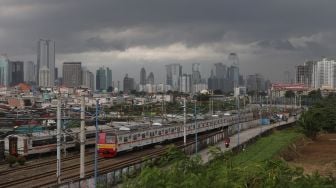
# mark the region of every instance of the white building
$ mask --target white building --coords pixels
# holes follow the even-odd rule
[[[36,65],[31,61],[29,61],[24,63],[24,81],[29,83],[34,82],[36,82]]]
[[[325,88],[332,89],[336,88],[336,72],[335,74],[336,68],[336,64],[335,60],[330,60],[325,58],[320,61],[318,61],[314,64],[313,69],[312,82],[312,86],[316,89],[321,88]]]
[[[245,96],[247,92],[245,91],[247,90],[246,87],[235,87],[234,90],[234,95],[235,97],[240,96]]]
[[[42,76],[38,75],[38,84],[39,86],[48,87],[52,87],[54,86],[55,76],[55,42],[51,40],[48,40],[40,39],[38,43],[37,58],[37,72],[38,74],[42,73],[46,74]],[[48,81],[39,79],[41,78],[45,78],[47,74],[48,71],[48,79]],[[48,70],[47,72],[46,69]]]
[[[86,68],[84,66],[82,69],[82,86],[86,88],[91,89],[93,92],[94,90],[94,74]]]
[[[167,75],[166,80],[166,84],[171,86],[171,89],[174,91],[179,91],[180,85],[180,78],[182,75],[182,66],[179,64],[168,64],[170,65],[166,65],[166,69]]]
[[[180,92],[187,93],[191,93],[191,87],[192,83],[191,76],[190,74],[183,74],[180,78]]]
[[[45,67],[40,68],[39,71],[39,86],[44,87],[52,87],[51,84],[51,80],[54,80],[51,77],[50,69],[44,66]]]

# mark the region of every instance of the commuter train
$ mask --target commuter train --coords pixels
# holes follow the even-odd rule
[[[99,125],[98,152],[101,157],[114,157],[118,152],[131,150],[148,145],[157,144],[170,140],[183,137],[183,124],[170,124],[159,126],[135,122],[131,123],[123,122],[113,122],[112,125]],[[26,156],[51,152],[56,151],[57,142],[55,129],[53,131],[30,133],[32,134],[16,134],[8,135],[5,139],[5,154]],[[193,134],[197,131],[199,133],[222,128],[226,128],[226,134],[231,135],[237,132],[238,128],[237,124],[238,120],[238,115],[231,115],[233,116],[214,117],[210,119],[197,121],[197,126],[193,123],[186,123],[186,135]],[[63,143],[61,148],[73,148],[79,145],[80,128],[72,128],[67,131],[62,138]],[[95,126],[86,126],[86,145],[95,145]],[[251,112],[241,113],[240,122],[252,121],[254,118]],[[239,129],[248,129],[248,126],[243,126]]]

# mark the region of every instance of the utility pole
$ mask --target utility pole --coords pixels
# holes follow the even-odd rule
[[[183,131],[184,139],[184,145],[186,145],[186,100],[184,97],[184,107],[183,105],[184,109],[184,124],[183,129],[184,133]]]
[[[95,145],[95,149],[94,166],[94,183],[95,187],[97,187],[97,183],[98,167],[98,142],[99,138],[98,133],[98,117],[99,105],[99,101],[97,98],[96,103],[96,115],[95,113],[96,117],[96,122],[95,127],[96,125],[96,130],[95,137],[96,135]]]
[[[57,104],[57,175],[57,181],[59,185],[61,182],[61,98],[59,93]]]
[[[237,98],[237,102],[238,116],[238,130],[237,139],[238,139],[237,142],[239,147],[240,142],[239,138],[240,134],[239,136],[240,132],[240,103],[239,99],[240,99],[238,94]]]
[[[198,139],[197,130],[198,132],[197,127],[197,115],[196,106],[197,100],[195,100],[195,107],[194,111],[195,125],[195,152],[197,155],[198,149]]]
[[[84,178],[85,176],[85,165],[84,167],[85,159],[85,97],[86,96],[82,95],[81,100],[81,112],[80,116],[81,120],[80,135],[80,178]]]

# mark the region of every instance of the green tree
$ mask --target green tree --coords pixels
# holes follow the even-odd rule
[[[303,130],[303,133],[308,137],[314,140],[315,140],[318,133],[321,129],[322,125],[322,119],[323,119],[321,111],[314,109],[316,110],[310,110],[302,114],[298,122],[299,126],[301,126]]]

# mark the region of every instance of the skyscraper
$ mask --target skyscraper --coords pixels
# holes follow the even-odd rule
[[[229,67],[228,72],[228,77],[233,86],[234,87],[238,87],[239,85],[239,67],[233,65]]]
[[[102,91],[103,90],[107,90],[111,87],[112,89],[112,73],[111,69],[103,67],[100,67],[96,72],[96,90]]]
[[[31,84],[35,84],[36,82],[36,65],[31,61],[29,61],[24,63],[24,81]]]
[[[296,78],[295,82],[298,83],[302,83],[306,85],[304,86],[311,87],[312,87],[312,83],[313,67],[316,62],[312,61],[308,61],[303,64],[305,65],[300,65],[296,67]]]
[[[10,76],[9,71],[9,61],[7,57],[5,56],[0,56],[0,86],[9,86],[10,82],[9,80]]]
[[[10,85],[13,86],[18,84],[24,82],[24,66],[22,61],[10,61],[9,63]]]
[[[82,67],[82,87],[87,88],[93,90],[94,90],[94,74],[86,68],[84,67]]]
[[[314,88],[325,88],[332,89],[336,88],[336,61],[324,58],[320,61],[318,61],[314,64],[313,69],[313,75],[312,73],[313,79],[312,84]]]
[[[190,74],[183,74],[180,79],[180,92],[186,93],[190,93],[191,91],[191,90],[192,86],[191,88],[192,83],[191,76]]]
[[[260,74],[255,74],[251,75],[248,75],[246,81],[247,82],[246,87],[248,91],[253,91],[258,92],[265,91],[266,87],[265,85],[265,81],[264,77]]]
[[[192,84],[195,85],[193,84],[197,84],[201,83],[201,78],[202,80],[201,75],[199,69],[200,64],[198,63],[193,63],[192,66]]]
[[[150,73],[147,78],[147,84],[148,84],[154,85],[155,81],[154,83],[155,79],[154,81],[154,76],[153,72],[150,72]]]
[[[37,62],[37,71],[38,85],[44,87],[53,87],[54,85],[54,81],[55,75],[54,77],[55,69],[55,42],[51,40],[48,40],[40,39],[38,43]],[[41,74],[43,71],[43,76],[40,76],[40,72]],[[41,79],[45,79],[49,81],[47,82]]]
[[[215,77],[218,79],[227,79],[227,69],[226,65],[225,65],[222,63],[215,63],[214,66],[215,70],[214,74],[215,72]]]
[[[63,65],[63,84],[68,87],[80,87],[82,83],[82,73],[81,62],[64,62]]]
[[[106,70],[106,77],[107,75],[106,80],[106,90],[111,90],[113,86],[112,79],[112,73],[111,69],[107,67]]]
[[[231,86],[230,86],[232,89],[239,86],[239,75],[240,77],[239,68],[239,62],[238,55],[235,53],[230,53],[228,57],[229,64],[231,65],[228,69],[228,78],[231,84]]]
[[[126,74],[123,81],[123,87],[124,87],[123,91],[127,93],[128,93],[132,90],[134,90],[134,78],[132,78],[128,77],[128,74]]]
[[[142,67],[140,73],[140,85],[146,85],[146,71],[144,67]]]
[[[107,78],[106,74],[106,70],[102,67],[100,67],[96,72],[96,90],[100,91],[105,90],[106,90],[106,78]]]
[[[179,64],[168,64],[170,65],[166,65],[166,71],[167,75],[166,80],[166,84],[171,86],[172,90],[175,91],[179,91],[180,85],[180,78],[182,75],[182,66]]]

